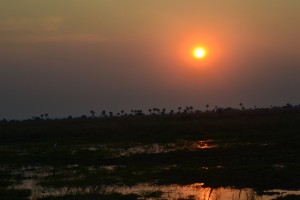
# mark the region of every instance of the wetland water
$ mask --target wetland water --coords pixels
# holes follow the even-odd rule
[[[91,186],[83,188],[75,187],[50,188],[46,188],[40,187],[36,181],[31,179],[23,182],[23,184],[15,187],[21,189],[28,189],[32,191],[30,198],[30,200],[35,200],[41,198],[52,196],[57,197],[66,195],[91,194],[96,194],[117,192],[125,195],[128,194],[136,194],[140,196],[140,199],[184,199],[207,200],[270,200],[289,195],[300,195],[300,191],[286,190],[273,190],[265,191],[266,194],[257,194],[253,189],[247,188],[242,189],[226,188],[213,188],[205,187],[203,183],[196,183],[189,185],[182,186],[178,185],[163,185],[161,186],[145,184],[141,184],[134,186],[130,187],[126,186],[105,186],[107,187],[99,186]],[[159,195],[154,195],[151,197],[146,197],[152,194],[158,193],[159,191]]]
[[[161,199],[182,200],[193,199],[206,200],[299,200],[300,180],[300,115],[296,113],[263,112],[263,114],[248,113],[243,112],[219,116],[215,113],[206,113],[206,115],[196,115],[184,116],[180,114],[173,116],[124,117],[109,119],[79,119],[30,121],[24,122],[0,123],[0,199],[7,200],[82,200],[104,199],[109,200]]]
[[[50,197],[57,197],[69,195],[78,195],[119,193],[124,195],[129,194],[137,194],[140,199],[186,199],[209,200],[269,200],[293,194],[300,195],[300,191],[296,190],[283,190],[267,189],[259,192],[254,189],[231,186],[224,186],[220,185],[213,188],[208,186],[203,182],[196,182],[185,184],[182,180],[175,177],[173,182],[165,183],[164,177],[169,171],[174,172],[174,176],[182,176],[190,168],[191,172],[186,175],[191,175],[196,170],[204,173],[219,173],[218,170],[223,170],[225,166],[218,165],[212,166],[211,164],[194,166],[189,164],[185,166],[186,170],[182,170],[182,164],[186,158],[180,157],[176,164],[169,165],[167,160],[166,163],[162,160],[154,166],[146,166],[142,165],[133,167],[131,161],[112,165],[82,165],[80,162],[63,166],[24,166],[11,170],[5,167],[1,169],[18,178],[14,184],[9,186],[9,188],[19,190],[31,190],[30,200],[35,200]],[[89,145],[67,146],[55,147],[55,151],[69,155],[75,156],[83,153],[87,156],[95,154],[101,156],[105,153],[108,159],[130,159],[136,155],[135,164],[139,164],[139,157],[141,160],[145,156],[151,159],[151,156],[167,156],[166,159],[173,159],[177,153],[184,152],[187,157],[190,154],[208,150],[219,149],[223,151],[227,149],[233,149],[241,146],[259,147],[268,147],[274,145],[263,143],[238,143],[234,141],[231,143],[221,144],[214,140],[207,140],[185,141],[181,140],[175,143],[160,144],[156,143],[143,145],[141,144],[128,144],[124,146],[119,144],[101,145]],[[271,166],[274,170],[283,172],[286,166],[282,163]],[[19,149],[15,152],[11,149],[6,150],[23,156],[30,154],[24,149]],[[152,183],[146,182],[150,180],[140,178],[149,175],[156,179],[151,180]],[[195,173],[201,181],[201,173]],[[122,182],[119,179],[129,179]],[[1,151],[5,151],[4,147]]]

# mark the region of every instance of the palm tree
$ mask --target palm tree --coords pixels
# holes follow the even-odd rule
[[[182,108],[180,107],[178,107],[178,113],[180,113]]]
[[[186,106],[186,110],[185,108],[186,112],[189,112],[190,108],[189,110],[189,106]]]
[[[95,111],[91,110],[90,112],[93,118],[95,118]]]
[[[209,108],[209,104],[207,104],[206,106],[207,112]]]
[[[215,106],[215,111],[217,111],[218,107],[219,106]]]
[[[239,105],[242,109],[243,107],[243,103],[239,103]]]

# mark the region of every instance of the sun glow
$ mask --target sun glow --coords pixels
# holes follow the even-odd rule
[[[209,73],[218,69],[215,67],[219,64],[218,62],[223,59],[219,56],[222,55],[220,51],[221,50],[220,45],[223,42],[219,42],[219,37],[214,38],[210,38],[200,35],[192,36],[194,35],[189,35],[186,39],[182,39],[182,43],[180,43],[178,48],[178,54],[177,52],[178,57],[182,63],[182,68],[185,70],[191,70],[194,72]],[[206,35],[213,35],[211,32]]]
[[[193,52],[193,56],[194,54],[195,58],[200,59],[204,58],[206,54],[206,50],[203,48],[195,48]]]

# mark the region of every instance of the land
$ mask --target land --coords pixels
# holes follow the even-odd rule
[[[218,109],[203,111],[188,110],[168,113],[157,113],[145,114],[141,112],[134,112],[130,114],[96,116],[93,112],[91,117],[68,118],[62,119],[38,118],[21,121],[9,121],[3,120],[0,124],[0,199],[120,199],[168,199],[159,187],[171,185],[183,186],[198,183],[204,188],[214,189],[219,188],[250,189],[254,191],[256,195],[268,195],[268,191],[275,190],[291,190],[298,191],[300,187],[300,107],[288,105],[281,107],[272,108],[238,109]],[[119,188],[131,188],[142,184],[156,186],[156,190],[135,192],[124,192]],[[298,195],[277,194],[277,199],[300,199]],[[188,197],[171,197],[175,199],[194,199],[193,195]]]

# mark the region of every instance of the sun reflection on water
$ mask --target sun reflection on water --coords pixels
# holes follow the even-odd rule
[[[192,148],[199,149],[204,149],[215,148],[218,146],[216,145],[209,144],[214,141],[212,140],[198,140],[200,141],[195,141],[192,146],[194,147]]]

